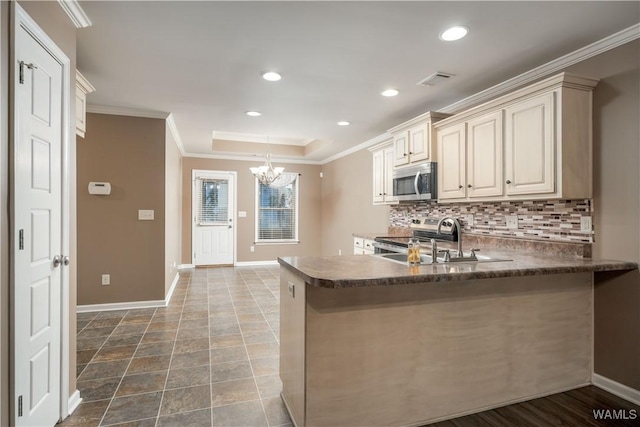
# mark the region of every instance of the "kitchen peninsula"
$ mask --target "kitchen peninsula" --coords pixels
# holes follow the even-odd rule
[[[296,426],[415,426],[579,387],[590,383],[593,369],[593,279],[595,272],[637,269],[633,263],[511,252],[490,254],[513,261],[480,263],[430,264],[412,267],[373,255],[281,258],[281,341],[280,374],[283,384],[282,396]]]

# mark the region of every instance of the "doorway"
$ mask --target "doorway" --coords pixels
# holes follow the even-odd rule
[[[236,172],[193,170],[192,175],[192,264],[196,266],[215,265],[233,265],[235,261],[235,246],[236,228],[234,223],[236,200]]]
[[[10,328],[12,352],[11,362],[12,424],[18,426],[52,426],[68,413],[68,294],[69,204],[68,155],[69,145],[70,61],[65,55],[17,3],[13,2],[12,49],[11,62],[13,66],[12,89],[13,123],[11,191],[11,324]]]

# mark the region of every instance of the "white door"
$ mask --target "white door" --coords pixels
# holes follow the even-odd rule
[[[397,201],[393,194],[393,178],[394,160],[395,152],[393,146],[384,150],[384,159],[383,188],[384,201],[388,203]]]
[[[406,131],[394,136],[394,141],[393,141],[395,156],[394,165],[398,166],[410,163],[409,162],[409,155],[408,157],[409,149],[409,135],[407,131]]]
[[[503,139],[502,111],[498,111],[471,120],[467,122],[468,137],[467,148],[467,194],[469,198],[478,197],[499,196],[503,195],[503,164],[502,155]]]
[[[378,150],[373,153],[373,203],[381,203],[385,201],[384,190],[385,192],[384,172],[385,150]]]
[[[234,226],[233,220],[235,216],[235,173],[228,172],[193,171],[194,180],[193,195],[193,257],[192,264],[197,265],[226,265],[234,263]]]
[[[15,32],[15,119],[13,204],[14,208],[13,228],[14,238],[13,304],[14,386],[14,423],[19,426],[54,426],[60,417],[61,345],[61,296],[62,274],[59,259],[62,249],[62,110],[63,66],[21,25]]]
[[[422,124],[409,129],[410,139],[410,162],[413,163],[419,161],[424,161],[429,160],[430,152],[430,142],[428,132],[429,126]]]
[[[465,122],[444,128],[438,130],[437,134],[438,154],[438,199],[446,199],[465,198],[466,194],[466,158],[465,143],[466,145]]]

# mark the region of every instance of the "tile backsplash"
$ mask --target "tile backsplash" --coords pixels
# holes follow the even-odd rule
[[[409,227],[412,218],[426,216],[440,217],[451,216],[459,219],[463,227],[463,231],[468,233],[521,238],[589,243],[593,243],[593,234],[581,232],[581,217],[593,217],[593,204],[591,199],[575,200],[517,201],[462,203],[445,203],[429,202],[393,205],[390,208],[390,227]],[[506,216],[518,215],[518,229],[507,228]],[[473,215],[473,225],[469,225],[464,219],[468,215]]]

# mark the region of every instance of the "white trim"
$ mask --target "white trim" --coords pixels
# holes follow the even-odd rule
[[[539,79],[562,70],[574,64],[578,63],[636,39],[640,38],[640,24],[636,24],[626,29],[602,39],[519,75],[505,81],[447,106],[437,111],[447,113],[453,113],[483,102],[508,92]]]
[[[632,388],[600,375],[596,373],[592,373],[592,381],[593,385],[619,397],[640,406],[640,391]]]
[[[178,266],[178,270],[194,269],[195,267],[195,265],[193,264],[181,264],[179,265]]]
[[[223,160],[246,161],[252,162],[257,161],[264,163],[264,155],[260,155],[252,153],[245,156],[241,155],[210,154],[193,153],[185,153],[183,157],[190,158],[197,158],[214,159]],[[302,164],[319,165],[323,164],[322,161],[306,160],[300,159],[280,158],[272,157],[272,162],[295,164]]]
[[[173,293],[178,283],[179,279],[179,273],[177,272],[173,280],[169,290],[166,295],[165,298],[165,306],[168,306],[171,299]]]
[[[257,266],[278,265],[278,261],[276,260],[270,260],[266,261],[253,261],[235,262],[234,267],[255,266]]]
[[[79,313],[103,311],[126,310],[134,309],[166,307],[165,300],[152,300],[148,301],[143,301],[125,302],[113,303],[97,304],[81,305],[77,306],[76,312]]]
[[[294,238],[290,239],[259,239],[259,227],[260,205],[260,184],[257,178],[254,177],[254,209],[255,213],[254,218],[254,245],[265,244],[300,244],[299,235],[299,205],[300,183],[300,174],[296,172],[283,172],[282,175],[295,176],[295,179],[290,184],[295,183],[295,205],[294,210],[295,220]]]
[[[166,118],[166,122],[170,132],[182,156],[185,154],[185,149],[179,132],[175,123],[173,114],[170,113]]]
[[[87,106],[86,111],[89,113],[105,114],[147,118],[166,119],[170,116],[170,113],[159,111],[148,110],[128,108],[97,105],[92,104]]]
[[[68,402],[68,415],[71,415],[75,410],[80,405],[83,400],[80,395],[80,394],[79,390],[75,390],[73,394],[69,397]]]
[[[324,165],[331,162],[354,153],[372,146],[378,144],[385,142],[392,138],[392,135],[386,132],[359,144],[344,151],[331,156],[319,162],[319,164]]]
[[[58,0],[58,3],[67,14],[73,23],[77,28],[84,28],[92,26],[92,23],[87,15],[80,5],[76,0]]]
[[[79,70],[76,69],[76,87],[80,89],[85,95],[96,91],[95,87],[81,74]]]
[[[219,131],[212,131],[212,139],[221,140],[244,142],[280,145],[305,146],[314,141],[316,139],[310,138],[305,139],[289,137],[269,137],[265,135],[244,133]]]

